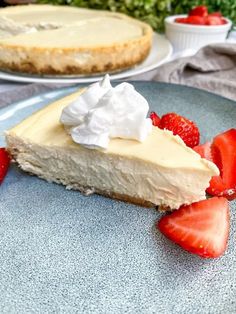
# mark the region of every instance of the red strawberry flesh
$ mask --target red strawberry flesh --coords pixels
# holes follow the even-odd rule
[[[10,162],[10,158],[8,152],[4,149],[6,148],[0,148],[0,184],[2,183],[7,173],[9,166]]]
[[[198,6],[194,8],[191,10],[190,11],[188,15],[191,16],[195,16],[204,17],[208,15],[208,10],[206,6],[202,5],[203,6]]]
[[[187,24],[187,18],[176,18],[175,21],[177,23]]]
[[[213,177],[210,183],[210,187],[207,190],[208,193],[212,195],[221,195],[227,197],[230,201],[236,197],[236,129],[231,129],[227,131],[216,136],[213,141],[212,146],[212,152],[213,160],[218,167],[220,171],[220,176],[216,177]]]
[[[236,129],[231,129],[227,131],[216,136],[213,140],[212,144],[208,142],[208,143],[194,147],[194,150],[201,155],[201,157],[208,159],[216,164],[220,171],[220,176],[213,176],[210,182],[210,185],[207,189],[207,193],[211,195],[223,196],[227,198],[228,200],[232,200],[236,198]]]
[[[186,22],[187,24],[198,25],[205,25],[205,18],[200,16],[189,16],[188,18],[187,16]]]
[[[236,184],[236,129],[231,129],[215,137],[212,144],[212,149],[214,160],[216,160],[217,164],[220,162],[221,163],[219,166],[221,173],[224,184],[225,183],[232,185]],[[216,156],[219,155],[218,159],[217,163]]]
[[[223,18],[221,13],[219,12],[215,12],[208,14],[208,10],[206,6],[202,5],[194,8],[189,12],[187,17],[177,17],[175,20],[176,23],[199,25],[214,26],[226,24],[228,23],[226,19]]]
[[[160,118],[155,112],[151,112],[150,115],[150,119],[151,117],[152,123],[153,125],[158,127],[160,122]]]
[[[168,238],[186,250],[203,258],[215,258],[221,256],[225,251],[227,244],[229,233],[229,208],[227,200],[222,197],[214,197],[209,199],[197,202],[187,206],[183,206],[179,209],[168,215],[162,217],[157,226],[162,233]]]
[[[211,144],[213,143],[209,142],[204,143],[206,144],[199,145],[193,148],[201,157],[206,159],[210,161],[213,161],[212,157]]]
[[[205,19],[205,25],[221,25],[226,23],[224,22],[225,20],[218,16],[207,16]]]

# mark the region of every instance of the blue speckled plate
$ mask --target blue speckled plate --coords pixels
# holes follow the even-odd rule
[[[62,186],[49,183],[21,172],[13,165],[0,189],[0,313],[159,313],[236,313],[236,276],[235,203],[231,202],[231,232],[228,250],[222,258],[215,260],[204,260],[189,254],[170,242],[154,229],[154,223],[161,216],[156,210],[144,208],[94,195],[86,197],[75,191],[68,191]],[[201,130],[202,143],[218,133],[236,125],[236,103],[200,90],[174,85],[140,82],[136,82],[135,87],[150,101],[150,108],[161,114],[170,111],[175,111],[197,121]],[[4,144],[3,131],[14,125],[33,112],[55,99],[72,91],[70,88],[38,96],[0,110],[0,145]]]

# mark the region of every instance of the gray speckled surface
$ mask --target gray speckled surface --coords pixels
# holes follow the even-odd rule
[[[15,167],[12,167],[0,191],[0,313],[220,313],[236,313],[236,286],[235,203],[231,202],[231,232],[228,250],[222,258],[215,260],[204,260],[185,252],[155,231],[154,223],[161,215],[153,209],[147,209],[95,195],[86,197],[77,192],[65,190],[62,186],[51,184],[23,173]],[[136,82],[135,86],[150,102],[150,107],[161,114],[168,111],[176,111],[196,120],[200,126],[203,142],[219,132],[236,125],[236,103],[195,89],[165,84]],[[58,94],[51,94],[36,98],[32,105],[21,103],[0,111],[0,136],[3,130],[13,125],[34,110],[42,106]],[[0,145],[4,144],[2,136]]]

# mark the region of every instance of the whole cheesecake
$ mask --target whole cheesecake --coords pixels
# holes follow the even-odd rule
[[[77,8],[65,6],[39,5],[22,5],[0,9],[0,69],[8,71],[13,71],[37,74],[63,74],[67,75],[76,74],[92,74],[118,71],[132,67],[141,62],[146,58],[150,50],[152,41],[152,28],[147,24],[119,13]]]
[[[79,190],[87,194],[96,193],[145,206],[156,206],[160,205],[174,210],[185,204],[190,204],[205,198],[205,191],[212,176],[219,174],[218,168],[212,163],[208,161],[186,146],[179,136],[174,136],[172,132],[154,127],[144,142],[139,142],[135,140],[116,138],[111,139],[106,150],[89,149],[74,142],[71,137],[60,122],[61,113],[66,106],[81,97],[81,90],[51,104],[34,114],[10,130],[6,132],[7,147],[13,158],[23,170],[36,175],[50,182],[60,183],[71,189]]]

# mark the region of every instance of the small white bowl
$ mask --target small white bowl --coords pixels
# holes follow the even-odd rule
[[[224,42],[233,23],[228,19],[224,17],[227,22],[226,24],[209,26],[205,25],[197,25],[177,23],[175,21],[176,18],[187,17],[187,15],[176,15],[174,16],[170,16],[165,19],[165,32],[166,36],[172,44],[175,51],[185,50],[188,49],[197,50],[202,47],[209,44],[216,43]]]

